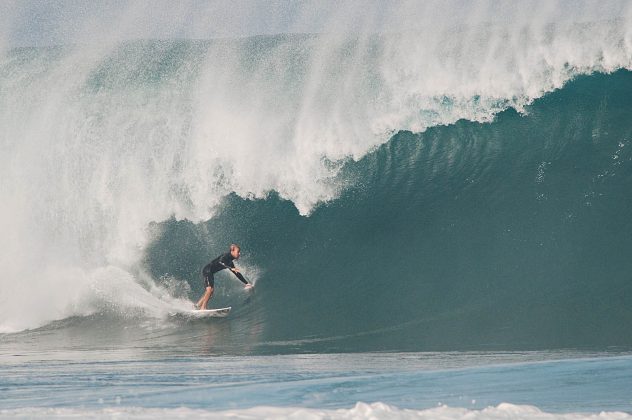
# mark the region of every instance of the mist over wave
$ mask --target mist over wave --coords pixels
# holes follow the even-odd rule
[[[386,11],[378,1],[368,6],[355,4],[330,14],[310,35],[276,35],[208,40],[172,39],[187,22],[184,5],[176,8],[168,37],[158,31],[142,35],[131,30],[146,13],[144,5],[111,13],[121,30],[93,30],[90,15],[54,35],[58,45],[10,45],[25,12],[12,2],[2,17],[7,29],[0,43],[0,198],[0,229],[4,238],[0,260],[0,331],[7,332],[42,326],[51,321],[101,310],[103,301],[158,316],[167,299],[158,283],[161,273],[179,271],[151,261],[152,251],[165,235],[151,223],[173,219],[203,222],[211,219],[198,244],[210,246],[191,257],[178,286],[197,291],[193,278],[205,253],[220,253],[224,244],[247,234],[249,228],[280,239],[289,237],[283,218],[307,216],[316,227],[343,194],[370,183],[376,168],[362,165],[399,131],[421,132],[463,119],[488,123],[507,107],[522,111],[536,99],[580,75],[632,68],[632,36],[626,3],[608,2],[599,12],[587,2],[569,13],[563,2],[537,8],[506,6],[499,15],[491,2],[476,2],[463,9],[459,3],[400,4]],[[421,152],[402,164],[375,182],[394,182],[395,194],[378,194],[381,203],[391,199],[404,210],[418,183],[398,184],[408,169],[418,170],[422,163],[453,166],[458,148],[438,155],[423,147]],[[259,215],[276,219],[263,232],[255,225],[232,229],[243,221],[212,222],[213,215],[236,199],[263,199],[271,206],[290,201],[291,207]],[[264,238],[249,238],[251,253],[246,263],[261,273],[277,272],[277,285],[286,284],[284,302],[293,294],[291,283],[301,284],[298,273],[279,273],[274,259],[263,253]],[[359,248],[393,213],[377,211],[364,221],[353,240],[339,229],[321,245],[347,237],[364,258],[383,255],[379,249]],[[347,302],[360,276],[333,271],[330,275],[350,279],[337,291],[339,302]],[[480,140],[482,162],[487,162],[495,141]],[[315,255],[296,263],[297,271],[314,270]],[[359,23],[337,31],[351,16],[360,16]],[[433,245],[420,243],[407,245],[417,253]],[[177,254],[181,261],[188,258],[172,244],[167,254]],[[431,142],[435,148],[455,147],[455,142]],[[549,160],[540,161],[543,178],[549,172]],[[394,232],[420,229],[403,223]],[[306,20],[315,11],[306,5],[302,15]],[[472,171],[486,171],[484,166],[471,165]],[[570,115],[562,123],[574,126]]]

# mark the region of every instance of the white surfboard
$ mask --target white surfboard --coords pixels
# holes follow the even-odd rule
[[[199,310],[195,309],[179,311],[170,313],[171,316],[181,316],[195,318],[220,317],[226,317],[229,313],[232,307],[224,307],[226,308],[209,309],[203,310]]]

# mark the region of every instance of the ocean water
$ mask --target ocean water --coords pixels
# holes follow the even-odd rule
[[[0,417],[17,417],[404,418],[559,419],[632,417],[632,35],[632,11],[626,2],[404,2],[278,4],[283,13],[260,10],[255,3],[238,2],[235,8],[192,2],[177,5],[121,2],[78,8],[71,2],[6,2],[0,10]],[[191,320],[169,314],[190,308],[203,291],[200,269],[234,242],[242,245],[241,271],[256,285],[249,293],[227,272],[218,273],[211,307],[233,306],[229,318]]]
[[[147,346],[116,350],[79,348],[53,352],[36,350],[4,357],[1,384],[0,417],[34,417],[38,416],[108,418],[115,416],[136,418],[201,416],[215,418],[305,418],[548,418],[630,418],[631,394],[632,356],[628,354],[560,351],[550,352],[435,352],[256,355],[230,355],[210,353],[211,349],[193,345],[195,351],[174,353]]]

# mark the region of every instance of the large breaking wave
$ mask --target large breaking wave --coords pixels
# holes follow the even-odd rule
[[[395,25],[379,33],[370,29],[377,13],[362,13],[364,26],[313,35],[280,35],[206,41],[109,39],[105,41],[36,47],[5,47],[0,62],[0,135],[1,247],[0,330],[6,332],[38,327],[58,319],[114,308],[123,314],[140,310],[157,317],[199,293],[198,268],[231,241],[241,241],[247,253],[245,263],[260,283],[255,302],[266,312],[266,339],[353,337],[351,347],[409,348],[490,344],[523,346],[627,343],[620,329],[630,325],[628,279],[629,223],[626,212],[630,182],[630,73],[632,66],[632,39],[627,9],[602,21],[563,13],[559,5],[532,12],[506,10],[502,19],[492,19],[487,3],[479,3],[475,14],[453,20],[448,6],[434,19],[408,3],[388,19]]]

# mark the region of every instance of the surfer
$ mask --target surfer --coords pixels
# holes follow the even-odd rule
[[[252,284],[249,283],[235,266],[233,261],[239,259],[240,255],[240,247],[236,244],[231,244],[228,252],[221,255],[213,260],[203,268],[202,273],[204,280],[205,288],[205,292],[196,305],[196,309],[205,310],[207,303],[213,295],[214,287],[214,274],[222,270],[227,269],[233,272],[238,279],[245,285],[244,289],[248,289],[252,288]]]

